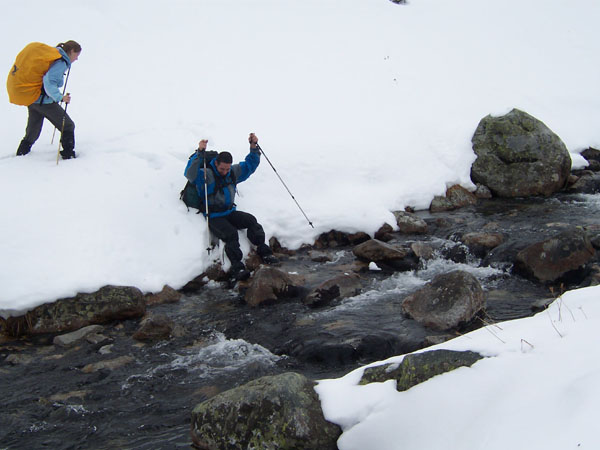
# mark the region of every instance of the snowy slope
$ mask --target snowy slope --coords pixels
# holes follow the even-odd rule
[[[592,0],[505,2],[414,0],[404,7],[384,0],[306,1],[243,0],[64,2],[58,12],[55,5],[36,0],[11,4],[11,14],[2,16],[0,57],[8,71],[18,51],[31,40],[54,44],[72,38],[84,47],[80,58],[73,66],[68,88],[73,98],[69,111],[76,124],[78,160],[55,163],[56,145],[50,145],[51,129],[48,125],[30,155],[18,159],[13,156],[26,124],[26,109],[8,104],[6,93],[1,92],[0,205],[4,218],[0,225],[0,315],[7,316],[79,291],[92,291],[108,283],[132,285],[151,292],[167,284],[177,288],[207,267],[202,218],[188,213],[178,199],[187,158],[201,137],[210,139],[209,148],[231,151],[237,161],[247,154],[247,133],[252,132],[317,228],[311,229],[265,160],[252,178],[240,186],[239,208],[256,214],[269,236],[277,236],[284,245],[295,247],[330,229],[373,232],[384,222],[394,223],[390,211],[408,206],[426,209],[434,195],[442,194],[454,182],[470,188],[469,170],[474,157],[469,141],[480,119],[487,114],[502,114],[517,106],[542,120],[564,140],[577,166],[583,164],[578,152],[590,145],[600,146],[598,65],[600,5]]]

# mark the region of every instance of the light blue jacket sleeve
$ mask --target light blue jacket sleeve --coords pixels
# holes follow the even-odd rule
[[[62,100],[63,96],[59,88],[63,86],[63,78],[68,66],[67,62],[63,59],[59,59],[54,62],[43,78],[43,84],[46,95],[52,99],[53,101],[58,103]]]

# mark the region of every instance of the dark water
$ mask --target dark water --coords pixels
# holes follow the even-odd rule
[[[462,232],[478,231],[493,224],[501,231],[524,242],[535,242],[570,225],[598,226],[598,199],[594,196],[561,196],[556,198],[482,202],[476,207],[449,213],[418,213],[431,227],[427,236],[395,236],[394,242],[403,244],[418,240],[428,242],[438,255],[414,272],[389,274],[370,272],[362,275],[364,288],[360,295],[317,309],[307,308],[295,297],[267,307],[249,308],[237,292],[212,283],[196,295],[184,296],[178,303],[154,306],[149,313],[168,315],[178,326],[170,340],[153,344],[142,344],[131,338],[140,321],[129,321],[107,325],[102,333],[107,340],[97,343],[83,342],[73,349],[62,349],[52,345],[52,336],[0,341],[0,449],[128,449],[161,449],[190,448],[189,429],[191,411],[195,405],[222,391],[264,375],[296,371],[315,379],[341,376],[359,365],[421,348],[437,334],[402,316],[399,310],[404,297],[425,284],[435,275],[455,269],[467,270],[477,277],[487,293],[487,321],[498,321],[529,316],[536,301],[554,295],[548,288],[512,275],[507,264],[491,262],[491,266],[484,267],[481,260],[465,252],[455,237]],[[327,263],[313,263],[305,251],[283,261],[281,269],[305,275],[309,288],[350,266],[354,260],[350,248],[325,249],[334,261]],[[121,367],[101,369],[87,373],[86,365],[122,357],[132,358]]]

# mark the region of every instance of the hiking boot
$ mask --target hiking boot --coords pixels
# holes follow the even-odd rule
[[[261,258],[264,264],[271,265],[279,263],[279,259],[272,254],[268,254],[261,257]]]
[[[274,256],[272,251],[270,247],[264,243],[257,246],[257,253],[260,257],[263,263],[270,265],[279,263],[279,259]]]
[[[16,155],[18,156],[22,156],[27,154],[31,151],[32,144],[27,141],[23,140],[22,140],[17,150]]]
[[[246,280],[250,277],[250,273],[246,268],[243,263],[233,264],[230,273],[230,278],[236,281],[242,281]]]
[[[62,157],[63,160],[71,159],[75,159],[76,158],[76,154],[75,152],[71,150],[72,151],[62,150],[64,151],[60,151],[60,153]]]

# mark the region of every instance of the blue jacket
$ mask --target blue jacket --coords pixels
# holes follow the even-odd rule
[[[63,58],[54,61],[46,73],[43,78],[43,86],[45,93],[41,95],[34,103],[40,104],[43,100],[43,104],[58,103],[62,100],[63,96],[59,88],[63,86],[63,79],[66,72],[71,66],[71,62],[65,51],[61,48],[57,47]]]
[[[256,170],[260,163],[260,151],[257,149],[251,149],[245,160],[237,164],[233,164],[226,176],[222,176],[217,172],[216,165],[216,158],[210,161],[211,168],[207,167],[207,171],[206,175],[209,211],[209,217],[222,217],[227,215],[236,210],[235,200],[236,188],[237,184],[247,180]],[[195,184],[198,193],[203,203],[205,202],[204,175],[204,169],[203,164],[198,167],[197,152],[188,162],[185,171],[186,177]],[[193,167],[197,167],[197,172],[195,177],[193,173]]]

